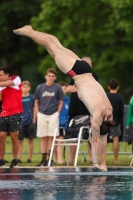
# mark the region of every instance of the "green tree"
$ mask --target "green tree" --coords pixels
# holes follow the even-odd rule
[[[32,74],[33,75],[38,72],[37,71],[36,69],[38,65],[39,55],[37,49],[37,45],[27,38],[25,37],[18,37],[13,33],[13,29],[24,26],[25,24],[29,24],[32,16],[37,15],[40,10],[40,5],[42,1],[43,0],[37,0],[39,1],[33,0],[29,1],[23,0],[24,1],[18,0],[1,0],[0,7],[0,66],[1,66],[5,65],[10,67],[13,74],[17,74],[21,76],[23,79],[28,78],[29,78],[33,80]],[[28,73],[24,73],[27,69]],[[35,83],[36,81],[36,76],[34,79]]]
[[[101,83],[106,90],[110,78],[115,78],[119,80],[121,88],[121,92],[125,98],[125,102],[128,102],[130,95],[131,97],[132,87],[133,74],[132,65],[133,61],[132,50],[133,43],[132,38],[132,34],[133,30],[132,25],[132,19],[133,5],[132,1],[128,0],[127,1],[121,0],[122,1],[116,0],[102,0],[98,1],[94,0],[84,1],[59,0],[55,1],[51,0],[45,0],[41,6],[41,10],[37,16],[32,18],[31,22],[34,28],[40,31],[49,33],[57,36],[64,46],[72,50],[80,57],[86,55],[90,55],[92,58],[94,69],[99,75]],[[43,71],[50,66],[52,67],[56,67],[54,62],[46,52],[43,48],[38,46],[38,51],[41,57],[44,53],[44,59],[41,60],[39,67],[40,71]],[[60,78],[66,77],[60,71]]]

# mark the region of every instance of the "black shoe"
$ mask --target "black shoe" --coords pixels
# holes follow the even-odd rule
[[[1,159],[0,160],[0,167],[5,167],[5,161]]]
[[[22,162],[19,158],[18,161],[17,159],[18,163],[22,163]]]
[[[4,159],[5,164],[6,163],[10,163],[8,161]]]
[[[38,164],[35,166],[47,166],[47,160],[46,159],[42,159],[42,161]]]
[[[18,160],[17,159],[13,159],[11,163],[10,168],[14,168],[18,167]]]
[[[32,162],[31,159],[27,159],[27,163],[31,163]]]

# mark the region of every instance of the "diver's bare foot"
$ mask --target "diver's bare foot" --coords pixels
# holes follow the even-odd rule
[[[103,172],[106,172],[107,170],[107,166],[103,164],[103,166],[101,163],[100,167]]]
[[[102,170],[99,164],[97,163],[93,163],[94,170],[95,169],[97,169]]]
[[[25,25],[27,26],[22,26],[24,27],[20,28],[12,31],[17,35],[25,35],[26,36],[28,32],[29,31],[33,30],[31,26],[29,25]]]

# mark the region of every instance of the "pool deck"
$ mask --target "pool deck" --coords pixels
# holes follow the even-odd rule
[[[75,166],[77,167],[71,166],[50,166],[52,167],[44,166],[40,167],[32,166],[19,166],[14,168],[20,168],[21,169],[26,168],[30,169],[31,168],[35,168],[39,169],[46,168],[54,168],[52,169],[56,168],[54,169],[59,168],[66,168],[64,169],[70,168],[68,169],[73,168],[73,169],[76,168],[88,168],[93,169],[93,166]],[[133,166],[108,166],[108,168],[113,168],[111,169],[116,168],[133,168]],[[0,169],[9,168],[9,166],[7,166],[0,168]]]

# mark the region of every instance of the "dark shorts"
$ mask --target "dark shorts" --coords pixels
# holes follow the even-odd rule
[[[21,114],[17,114],[13,115],[4,117],[0,117],[0,131],[3,131],[8,133],[18,131],[20,128],[21,118]]]
[[[121,134],[121,129],[120,125],[118,125],[113,127],[112,127],[110,131],[110,137],[112,137],[112,138],[116,136],[120,136]]]
[[[76,61],[73,67],[70,71],[67,72],[67,75],[71,77],[78,75],[84,74],[87,73],[92,73],[92,69],[88,63],[84,60],[76,60]]]
[[[30,124],[30,125],[21,126],[20,129],[18,137],[19,140],[23,140],[25,138],[32,139],[36,138],[36,128],[34,124]]]
[[[103,135],[110,134],[111,128],[112,126],[113,128],[115,124],[112,120],[112,122],[108,121],[103,121],[103,122],[100,128],[100,135]]]

